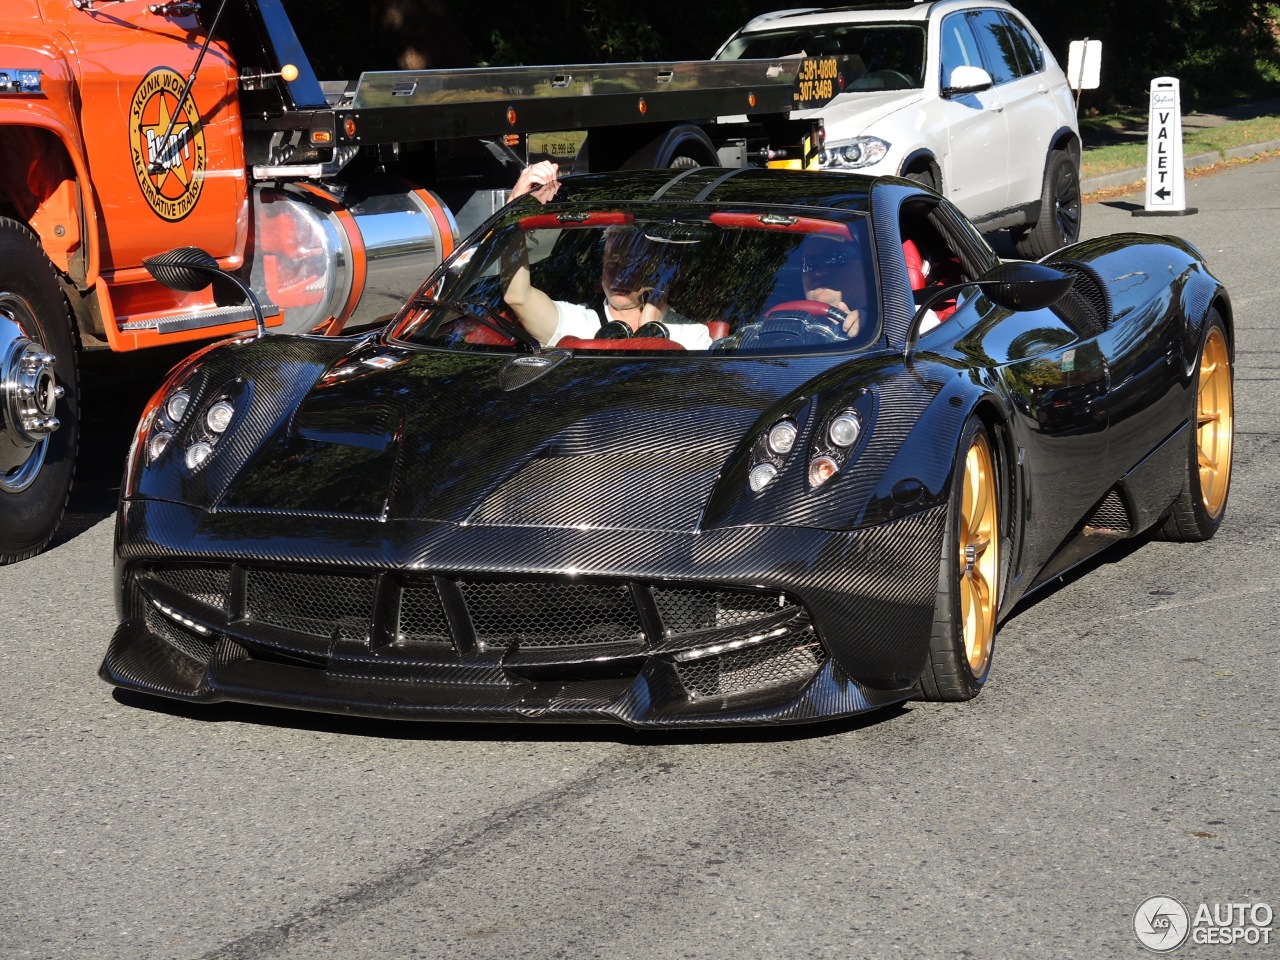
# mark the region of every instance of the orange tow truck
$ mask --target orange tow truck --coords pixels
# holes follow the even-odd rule
[[[91,350],[122,352],[223,337],[255,329],[250,307],[218,288],[179,294],[155,282],[143,266],[146,258],[177,247],[198,246],[247,283],[265,307],[267,331],[340,335],[385,320],[463,236],[502,205],[521,165],[550,157],[569,170],[716,165],[809,165],[818,147],[815,124],[789,118],[798,101],[799,61],[690,62],[369,72],[352,82],[317,80],[280,0],[3,0],[0,10],[0,564],[20,560],[43,550],[58,527],[71,489],[79,440],[78,353]]]

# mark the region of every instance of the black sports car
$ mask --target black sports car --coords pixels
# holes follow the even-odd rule
[[[552,200],[527,195],[505,207],[436,272],[385,330],[365,337],[245,336],[204,351],[175,368],[142,417],[126,470],[116,544],[120,622],[100,671],[111,684],[192,702],[236,701],[383,717],[622,722],[640,727],[797,722],[853,713],[912,698],[959,700],[976,695],[988,677],[997,622],[1035,588],[1117,541],[1146,531],[1185,542],[1212,537],[1226,510],[1232,446],[1232,312],[1228,295],[1195,249],[1179,239],[1126,234],[1076,244],[1035,263],[1003,262],[948,201],[906,180],[831,174],[707,168],[568,177]],[[155,270],[205,269],[181,250]]]

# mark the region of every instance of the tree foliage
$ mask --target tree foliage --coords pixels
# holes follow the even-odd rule
[[[326,77],[353,77],[363,69],[430,68],[548,63],[559,64],[708,58],[735,29],[757,14],[785,7],[785,3],[744,0],[649,0],[642,4],[613,0],[544,0],[539,4],[501,0],[480,4],[458,0],[292,0],[294,22],[319,74]],[[1254,0],[1094,0],[1068,4],[1055,0],[1015,0],[1065,67],[1069,41],[1086,37],[1103,41],[1102,89],[1088,95],[1094,104],[1143,104],[1152,78],[1172,75],[1180,80],[1185,105],[1280,93],[1280,45],[1277,30],[1279,4]],[[815,6],[838,6],[821,0]]]

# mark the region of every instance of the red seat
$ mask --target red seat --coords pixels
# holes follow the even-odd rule
[[[514,340],[485,325],[477,323],[466,333],[464,340],[469,343],[490,346],[510,346],[514,344]]]
[[[712,340],[714,341],[728,336],[730,332],[730,326],[728,322],[723,320],[714,320],[706,323]]]
[[[917,247],[910,239],[903,241],[903,250],[906,263],[910,286],[913,291],[923,290],[927,284],[927,273],[924,261]]]
[[[916,293],[931,286],[935,287],[945,285],[949,282],[954,282],[941,277],[930,279],[932,275],[931,265],[925,261],[914,242],[908,239],[903,242],[903,250],[911,289]],[[934,304],[932,308],[940,322],[947,320],[955,311],[956,305],[954,298]],[[959,261],[953,261],[958,279],[959,275]]]

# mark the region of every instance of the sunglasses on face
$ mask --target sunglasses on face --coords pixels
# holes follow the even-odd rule
[[[852,261],[853,257],[851,253],[846,251],[834,251],[818,255],[806,256],[802,264],[802,270],[803,274],[820,273],[829,273],[841,270],[847,266]]]

